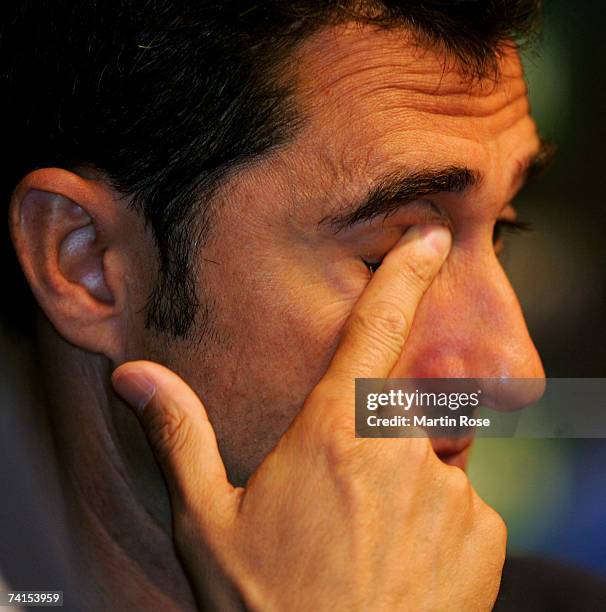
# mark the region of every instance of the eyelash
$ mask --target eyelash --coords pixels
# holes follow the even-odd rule
[[[524,232],[532,231],[532,226],[527,222],[519,220],[513,220],[499,219],[495,224],[493,231],[493,244],[497,245],[499,241],[503,239],[504,234],[518,234]],[[383,257],[379,261],[373,262],[362,260],[372,276],[380,266],[383,260]]]
[[[496,221],[493,231],[493,244],[495,245],[502,239],[504,234],[518,234],[524,232],[532,231],[532,225],[524,221],[518,220],[508,220],[502,219]]]
[[[370,273],[371,276],[375,273],[382,263],[383,259],[382,257],[380,260],[376,262],[372,262],[362,259],[362,261]]]
[[[380,266],[382,262],[382,260],[378,262],[370,262],[363,260],[362,260],[365,265],[369,271],[372,276]]]

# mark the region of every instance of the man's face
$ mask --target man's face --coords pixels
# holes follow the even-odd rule
[[[421,48],[403,31],[378,32],[366,27],[351,26],[323,31],[305,43],[296,62],[298,77],[296,100],[307,122],[292,143],[237,175],[226,188],[211,239],[199,254],[199,292],[211,311],[211,330],[199,344],[174,343],[169,349],[156,347],[165,363],[180,373],[201,396],[217,433],[224,460],[233,481],[242,484],[277,441],[327,367],[345,320],[371,277],[366,262],[379,262],[410,225],[437,221],[450,225],[454,237],[450,256],[419,306],[408,343],[392,375],[398,377],[543,377],[542,365],[526,328],[518,301],[499,263],[492,237],[496,221],[516,217],[510,203],[521,184],[525,165],[539,150],[539,140],[531,117],[520,63],[514,51],[503,54],[500,79],[471,82],[452,64],[447,71],[440,53]],[[442,177],[443,190],[426,189],[420,196],[405,191],[413,175],[426,181],[426,175]],[[392,187],[374,199],[347,225],[344,219],[367,201],[371,188],[388,183]],[[389,215],[369,213],[390,194]]]

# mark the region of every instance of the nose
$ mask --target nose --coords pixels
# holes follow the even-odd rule
[[[473,250],[457,249],[455,244],[448,259],[419,305],[406,346],[391,376],[402,378],[462,378],[485,379],[478,382],[484,390],[483,400],[488,405],[502,409],[516,409],[538,400],[544,392],[544,371],[541,360],[528,331],[519,302],[490,244]],[[527,379],[522,381],[508,379]]]

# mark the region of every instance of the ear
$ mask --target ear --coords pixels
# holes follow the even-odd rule
[[[119,229],[121,225],[120,203],[115,195],[102,181],[84,178],[72,172],[53,168],[47,168],[29,173],[19,184],[12,197],[9,216],[11,235],[20,262],[34,295],[45,314],[61,335],[71,343],[88,351],[103,354],[119,362],[124,353],[126,321],[125,264]]]

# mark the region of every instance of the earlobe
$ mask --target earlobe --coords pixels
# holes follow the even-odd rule
[[[120,287],[112,287],[109,278],[116,284],[121,275],[106,269],[106,253],[114,247],[110,216],[96,213],[111,206],[113,202],[101,201],[107,198],[107,192],[93,182],[66,171],[57,169],[46,169],[32,173],[23,179],[12,198],[10,216],[11,234],[20,263],[38,303],[55,328],[70,342],[92,352],[103,353],[112,358],[119,356],[122,338],[118,332],[122,304]]]

